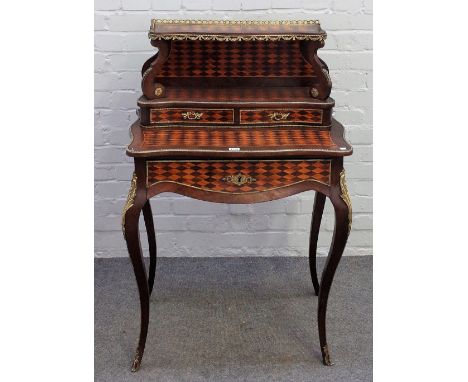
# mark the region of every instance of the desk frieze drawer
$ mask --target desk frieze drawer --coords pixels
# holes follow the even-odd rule
[[[162,183],[172,183],[197,189],[207,191],[223,193],[243,194],[273,190],[309,181],[313,181],[330,186],[331,168],[331,160],[227,160],[185,161],[187,160],[173,161],[147,161],[147,189]]]
[[[175,123],[180,124],[187,123],[191,124],[204,123],[229,124],[234,124],[234,109],[199,109],[177,108],[152,108],[149,112],[149,122],[152,124],[162,124]]]
[[[277,125],[280,123],[300,123],[321,125],[323,122],[323,109],[240,109],[240,124],[273,124]]]

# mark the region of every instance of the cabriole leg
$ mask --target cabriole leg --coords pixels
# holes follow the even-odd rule
[[[344,170],[342,170],[340,176],[340,183],[332,187],[330,193],[330,199],[333,205],[335,213],[335,227],[332,242],[325,266],[322,275],[320,286],[318,301],[318,327],[323,363],[329,367],[333,364],[331,360],[330,353],[326,337],[326,314],[328,297],[336,269],[343,253],[347,240],[351,226],[351,203],[347,189]]]
[[[145,191],[137,187],[137,177],[134,172],[127,201],[123,211],[122,226],[124,235],[137,282],[140,300],[141,316],[140,333],[138,345],[132,367],[132,371],[137,371],[140,366],[144,351],[148,329],[149,317],[149,293],[148,282],[140,243],[138,223],[141,211],[146,201],[146,195]]]
[[[157,252],[156,239],[152,212],[150,202],[151,201],[147,200],[143,207],[143,213],[147,234],[149,246],[150,261],[148,278],[149,294],[151,295],[153,288],[154,284],[156,267],[157,259]]]
[[[319,293],[319,284],[317,275],[316,262],[316,256],[318,239],[319,233],[325,202],[326,195],[317,191],[315,195],[311,225],[310,237],[309,250],[309,260],[310,272],[313,285],[317,297]]]

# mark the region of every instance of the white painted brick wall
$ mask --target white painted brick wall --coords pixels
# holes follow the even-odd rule
[[[370,255],[372,251],[372,2],[367,0],[95,0],[95,255],[99,257],[128,256],[120,227],[121,211],[127,194],[133,166],[131,159],[125,156],[125,146],[129,143],[128,127],[135,118],[136,101],[140,94],[140,69],[144,61],[154,53],[146,35],[152,18],[217,18],[243,19],[318,18],[328,34],[325,48],[319,53],[329,66],[333,83],[332,97],[336,100],[335,117],[345,124],[347,137],[354,146],[354,155],[345,159],[348,180],[353,206],[353,229],[344,255]],[[307,192],[282,200],[252,205],[227,205],[202,202],[171,194],[153,198],[152,204],[158,235],[158,251],[161,256],[243,256],[250,255],[273,256],[306,256],[314,192]],[[333,218],[331,206],[327,200],[319,243],[319,253],[325,255],[333,232]],[[147,248],[144,231],[142,233],[143,248]]]

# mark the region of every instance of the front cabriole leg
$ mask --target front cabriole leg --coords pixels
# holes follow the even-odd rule
[[[329,197],[333,205],[335,213],[335,227],[332,242],[321,280],[318,300],[318,326],[320,343],[323,361],[324,365],[330,366],[333,365],[326,337],[326,314],[328,298],[330,290],[336,269],[341,258],[350,232],[352,219],[352,210],[351,203],[345,179],[345,172],[342,166],[342,160],[335,162],[335,170],[333,175],[335,179],[334,185],[331,187]]]
[[[127,200],[123,210],[122,221],[122,227],[128,250],[133,267],[137,283],[139,293],[141,313],[140,334],[138,344],[131,371],[137,371],[140,366],[144,351],[148,329],[149,317],[149,290],[145,267],[140,243],[139,230],[139,219],[141,211],[146,201],[146,192],[144,176],[140,176],[141,171],[137,171],[133,176],[130,189]]]

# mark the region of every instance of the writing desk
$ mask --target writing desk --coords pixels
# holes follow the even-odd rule
[[[326,337],[326,314],[328,297],[333,278],[351,229],[351,203],[346,184],[343,157],[352,154],[352,147],[345,141],[343,126],[332,117],[333,99],[329,97],[332,85],[327,65],[317,56],[317,50],[324,46],[326,35],[318,21],[272,21],[152,20],[149,36],[152,45],[158,48],[157,53],[142,65],[142,97],[138,100],[139,118],[131,127],[132,140],[126,154],[134,158],[135,169],[122,218],[122,227],[138,285],[141,309],[141,329],[132,371],[136,371],[140,366],[147,336],[149,316],[149,298],[153,288],[156,268],[156,242],[150,198],[163,192],[172,192],[201,200],[220,203],[255,203],[275,200],[309,190],[316,190],[311,226],[309,258],[312,283],[318,299],[318,327],[320,344],[324,365],[332,365]],[[316,254],[318,235],[326,196],[331,200],[335,214],[335,227],[329,254],[319,283],[316,270]],[[138,223],[142,211],[149,241],[150,265],[147,275],[141,250]]]

